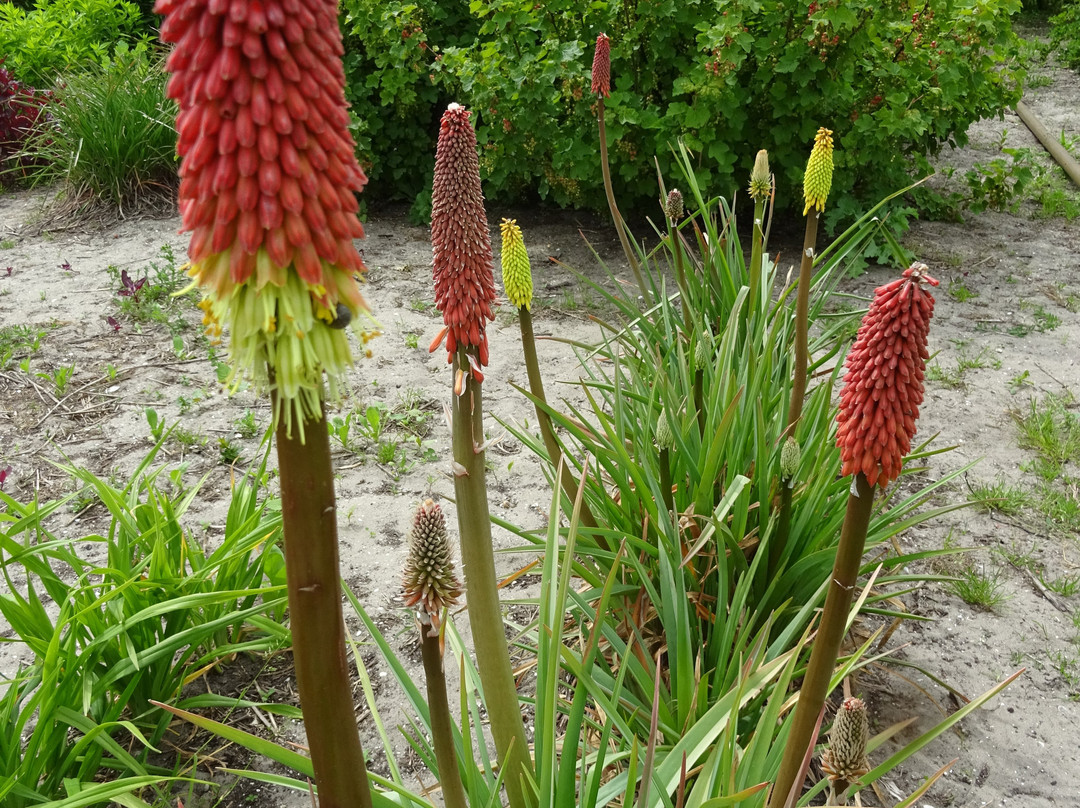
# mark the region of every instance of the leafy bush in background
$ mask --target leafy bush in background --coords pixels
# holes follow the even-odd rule
[[[1051,27],[1051,48],[1058,51],[1063,61],[1070,67],[1080,71],[1080,3],[1073,2],[1063,6],[1060,12],[1050,19]]]
[[[463,0],[448,2],[381,3],[370,0],[342,0],[342,26],[346,39],[347,98],[353,106],[353,132],[361,162],[371,181],[364,198],[416,200],[425,219],[430,205],[430,191],[439,118],[448,102],[457,99],[446,79],[436,84],[433,71],[443,48],[472,45],[480,24],[469,15],[469,4]]]
[[[58,74],[66,71],[82,69],[109,56],[118,42],[134,43],[141,38],[142,17],[138,6],[125,0],[38,0],[29,11],[8,2],[0,3],[0,56],[6,56],[8,67],[19,79],[41,87],[51,86]]]
[[[30,148],[45,161],[33,174],[36,181],[66,181],[68,198],[73,204],[104,201],[116,207],[122,215],[134,207],[159,206],[172,210],[176,178],[176,134],[174,126],[176,112],[175,103],[165,97],[166,76],[159,59],[143,49],[129,51],[120,47],[115,57],[82,73],[68,74],[56,90],[57,102],[52,109],[53,125],[41,132]]]
[[[608,129],[617,194],[626,203],[653,199],[656,154],[665,170],[672,167],[669,145],[680,136],[699,157],[696,169],[703,184],[728,184],[749,172],[749,161],[759,148],[767,148],[781,188],[796,188],[805,165],[805,151],[820,124],[835,130],[837,169],[828,223],[848,221],[871,200],[906,183],[911,170],[928,171],[927,156],[947,142],[962,144],[970,122],[997,113],[1019,99],[1022,72],[1013,62],[1018,44],[1009,17],[1020,9],[1020,0],[932,0],[915,11],[898,0],[754,5],[719,2],[582,4],[564,0],[536,5],[479,0],[438,9],[415,3],[345,0],[346,24],[354,33],[348,71],[356,111],[371,133],[361,133],[362,153],[370,156],[375,193],[408,194],[421,185],[419,160],[404,154],[434,132],[426,105],[445,96],[474,108],[488,195],[505,200],[534,194],[558,204],[603,208],[600,171],[592,153],[596,126],[589,72],[593,43],[600,31],[611,35],[613,89],[608,104]],[[376,186],[393,182],[391,192]]]
[[[25,177],[25,173],[35,162],[23,152],[45,110],[46,105],[51,99],[50,93],[36,90],[18,81],[4,65],[4,60],[0,57],[0,185],[7,185]]]

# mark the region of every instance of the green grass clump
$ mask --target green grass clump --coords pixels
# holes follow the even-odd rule
[[[176,160],[175,103],[165,98],[166,75],[159,59],[144,51],[119,52],[116,57],[85,72],[67,74],[56,90],[57,102],[49,108],[53,124],[30,144],[30,149],[44,161],[32,177],[38,182],[64,182],[65,204],[76,209],[105,203],[124,216],[144,208],[171,210],[176,183]]]
[[[990,611],[996,610],[1008,599],[1008,595],[1004,592],[1004,582],[1002,574],[998,570],[988,573],[973,566],[963,569],[955,579],[947,584],[947,589],[970,605]]]
[[[183,697],[184,684],[238,651],[268,651],[288,644],[289,631],[279,623],[284,611],[284,570],[280,549],[281,517],[256,495],[265,467],[234,485],[222,542],[217,549],[207,552],[180,522],[201,488],[180,485],[180,471],[169,474],[173,494],[165,494],[150,466],[161,445],[160,441],[125,484],[101,478],[82,468],[65,467],[77,491],[59,500],[21,502],[0,491],[0,569],[7,591],[0,598],[0,613],[32,655],[32,661],[17,672],[0,698],[0,805],[22,808],[71,796],[73,786],[85,796],[92,787],[104,792],[95,804],[160,781],[172,773],[150,762],[150,750],[161,743],[171,716],[150,704],[152,699],[187,706],[206,705],[206,696]],[[107,532],[82,538],[101,547],[106,559],[89,561],[70,542],[52,533],[53,515],[73,502],[82,508],[101,502],[110,516]],[[52,601],[59,614],[45,607]]]

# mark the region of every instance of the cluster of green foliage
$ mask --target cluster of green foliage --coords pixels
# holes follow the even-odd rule
[[[70,197],[108,203],[123,214],[128,208],[161,201],[171,209],[176,181],[176,104],[164,96],[167,79],[160,58],[144,47],[120,47],[100,64],[91,64],[85,71],[66,75],[56,90],[57,103],[50,108],[51,126],[37,135],[30,148],[41,161],[32,178],[40,182],[65,181]]]
[[[1059,13],[1050,19],[1051,27],[1051,47],[1059,53],[1063,61],[1070,67],[1080,71],[1080,3],[1072,2],[1063,5]]]
[[[653,198],[656,154],[665,170],[673,167],[669,146],[679,137],[700,157],[696,169],[703,184],[728,184],[747,173],[751,156],[764,147],[790,205],[805,165],[807,145],[821,124],[835,131],[837,169],[828,223],[853,220],[867,200],[906,184],[911,170],[928,170],[927,157],[945,143],[963,144],[968,123],[1000,112],[1019,98],[1022,72],[1014,62],[1018,45],[1009,17],[1020,9],[1019,0],[933,0],[914,9],[905,2],[719,3],[510,3],[488,0],[444,4],[345,0],[345,28],[353,33],[346,68],[355,109],[365,124],[360,151],[371,161],[373,178],[394,183],[375,192],[410,197],[424,180],[413,173],[427,167],[411,147],[436,135],[430,104],[454,99],[474,109],[487,195],[504,200],[534,193],[559,205],[603,207],[599,168],[593,157],[596,124],[589,69],[595,37],[602,31],[612,37],[612,89],[607,116],[616,191],[625,204]]]
[[[142,39],[142,16],[138,6],[125,0],[38,0],[32,8],[27,9],[8,2],[0,3],[0,56],[6,57],[6,66],[20,79],[40,87],[52,86],[59,74],[85,68],[110,56],[118,43],[134,44]]]
[[[477,35],[479,23],[469,15],[468,2],[424,0],[416,3],[380,3],[367,0],[342,0],[341,11],[346,50],[344,60],[347,79],[346,93],[353,110],[352,132],[362,164],[371,181],[365,197],[415,200],[419,219],[426,219],[430,206],[430,188],[439,118],[449,101],[456,100],[444,82],[436,82],[435,71],[444,47],[469,47]]]
[[[0,491],[0,573],[6,589],[0,596],[0,615],[32,653],[32,660],[0,686],[0,805],[20,808],[66,798],[74,805],[104,804],[112,797],[167,779],[174,771],[157,766],[149,754],[163,740],[170,719],[149,700],[165,700],[191,707],[214,705],[217,697],[182,694],[187,682],[238,652],[266,652],[288,644],[288,630],[280,625],[285,606],[280,514],[270,501],[257,495],[266,463],[234,486],[221,546],[207,552],[180,522],[200,492],[202,482],[187,484],[182,466],[164,476],[162,468],[150,469],[164,441],[159,441],[125,484],[101,478],[82,468],[65,467],[77,489],[57,500],[24,502]],[[107,535],[87,535],[81,541],[101,548],[105,560],[89,561],[85,550],[54,534],[58,514],[71,507],[103,507],[109,516]],[[127,796],[123,805],[147,805]]]

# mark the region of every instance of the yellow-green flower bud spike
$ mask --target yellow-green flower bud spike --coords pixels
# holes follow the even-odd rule
[[[706,324],[700,332],[697,344],[694,353],[694,365],[697,370],[702,370],[712,362],[714,355],[714,351],[713,336],[710,328]]]
[[[749,194],[757,203],[765,200],[770,194],[772,190],[772,179],[768,159],[768,154],[766,150],[758,150],[753,169],[750,176]]]
[[[868,772],[870,768],[866,753],[868,738],[868,723],[867,710],[863,701],[857,698],[846,698],[837,712],[829,737],[829,748],[822,754],[822,768],[829,780],[850,783]]]
[[[522,233],[515,220],[503,219],[500,224],[502,239],[501,262],[503,284],[507,297],[514,306],[531,310],[531,303],[533,292],[533,284],[529,259],[523,240]]]
[[[780,468],[780,472],[781,480],[790,487],[793,483],[801,458],[801,451],[798,442],[790,435],[786,440],[781,449]]]
[[[818,130],[804,176],[804,216],[813,208],[819,211],[824,210],[826,200],[830,192],[833,172],[833,148],[832,131],[823,127]]]
[[[675,448],[675,441],[673,433],[667,417],[666,410],[661,410],[656,426],[655,441],[658,448],[662,450],[670,450]]]

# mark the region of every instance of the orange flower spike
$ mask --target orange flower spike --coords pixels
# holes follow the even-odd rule
[[[466,109],[455,103],[450,105],[442,117],[437,147],[432,200],[432,239],[435,300],[447,328],[446,343],[449,362],[459,346],[475,348],[480,367],[488,363],[486,322],[495,318],[490,307],[496,296],[493,274],[493,257],[480,180],[476,138]]]
[[[324,372],[329,376],[331,392],[353,359],[341,325],[368,311],[353,274],[366,269],[351,239],[362,237],[355,196],[366,184],[348,131],[337,2],[326,0],[159,0],[155,9],[162,16],[161,38],[176,45],[168,60],[168,95],[178,101],[179,204],[184,229],[192,233],[189,249],[190,273],[203,290],[208,327],[219,333],[223,323],[230,333],[231,385],[250,378],[258,388],[269,385],[268,362],[273,370],[280,406],[274,417],[285,415],[288,424],[320,415]],[[332,185],[323,193],[316,172],[324,172]]]
[[[595,95],[610,97],[610,40],[606,34],[602,33],[597,37],[592,70],[591,92]]]
[[[904,272],[901,278],[876,289],[872,303],[860,326],[855,343],[848,355],[838,418],[837,445],[841,448],[842,475],[864,473],[869,484],[884,487],[900,475],[903,458],[909,453],[924,392],[923,381],[928,354],[927,338],[935,300],[921,283],[937,286],[939,282],[928,275],[926,264],[916,263]]]

